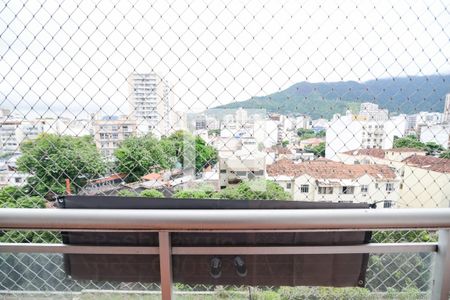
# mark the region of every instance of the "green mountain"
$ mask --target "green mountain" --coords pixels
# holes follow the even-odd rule
[[[286,89],[266,96],[254,97],[245,101],[231,103],[215,108],[246,108],[265,109],[269,112],[276,112],[289,115],[302,114],[307,114],[315,118],[329,118],[335,113],[344,113],[347,108],[357,112],[360,102],[371,102],[379,104],[383,108],[387,108],[392,113],[405,113],[410,114],[422,111],[435,111],[442,112],[444,107],[445,94],[450,93],[450,75],[433,75],[429,76],[397,77],[386,79],[379,79],[362,82],[349,81],[312,83],[308,82],[300,82]]]

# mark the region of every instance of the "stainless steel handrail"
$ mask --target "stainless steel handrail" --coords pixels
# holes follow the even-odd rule
[[[87,209],[14,209],[2,208],[0,212],[0,229],[79,230],[138,230],[161,231],[247,231],[308,230],[316,230],[320,231],[333,230],[402,229],[437,229],[450,228],[450,208],[440,209],[382,209],[378,210],[366,209],[328,209],[294,210],[290,209],[268,210],[259,209],[231,210],[203,210],[155,209],[151,210]]]

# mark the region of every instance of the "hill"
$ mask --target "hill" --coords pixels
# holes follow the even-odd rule
[[[361,102],[374,102],[394,113],[405,113],[410,114],[422,111],[435,111],[442,112],[444,107],[445,94],[450,92],[450,75],[434,75],[430,76],[397,77],[386,79],[379,79],[362,82],[349,81],[312,83],[308,82],[300,82],[286,89],[266,96],[254,97],[245,101],[231,103],[215,108],[252,108],[265,109],[270,112],[276,112],[289,115],[296,114],[308,114],[315,118],[329,118],[335,113],[344,113],[346,109],[357,110]]]

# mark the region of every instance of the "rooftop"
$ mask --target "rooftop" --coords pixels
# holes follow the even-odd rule
[[[297,163],[297,164],[289,160],[281,160],[271,165],[267,166],[267,172],[269,176],[273,176],[284,175],[297,177],[306,174],[315,178],[328,179],[355,179],[367,174],[378,179],[395,179],[396,177],[395,172],[387,166],[383,165],[351,165],[325,160],[320,160]]]
[[[361,155],[365,155],[380,158],[385,158],[386,153],[388,152],[405,153],[409,153],[413,152],[418,153],[426,153],[423,150],[415,148],[400,148],[384,149],[380,149],[375,148],[371,149],[357,149],[349,151],[344,152],[344,154],[356,156]]]
[[[431,156],[427,156],[413,155],[403,160],[403,162],[411,166],[419,167],[425,169],[437,172],[444,173],[450,173],[450,160],[445,158],[439,158]]]

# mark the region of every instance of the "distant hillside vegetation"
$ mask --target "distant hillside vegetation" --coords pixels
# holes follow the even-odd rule
[[[329,118],[335,113],[344,113],[346,109],[359,110],[359,103],[368,101],[376,103],[394,113],[405,113],[409,114],[421,111],[435,111],[442,112],[444,107],[445,94],[450,92],[450,75],[434,75],[430,76],[399,77],[387,79],[378,79],[360,83],[352,81],[313,83],[307,82],[300,82],[284,90],[266,96],[254,97],[249,100],[227,104],[216,108],[252,108],[265,109],[270,112],[276,112],[284,114],[308,114],[315,118]]]

